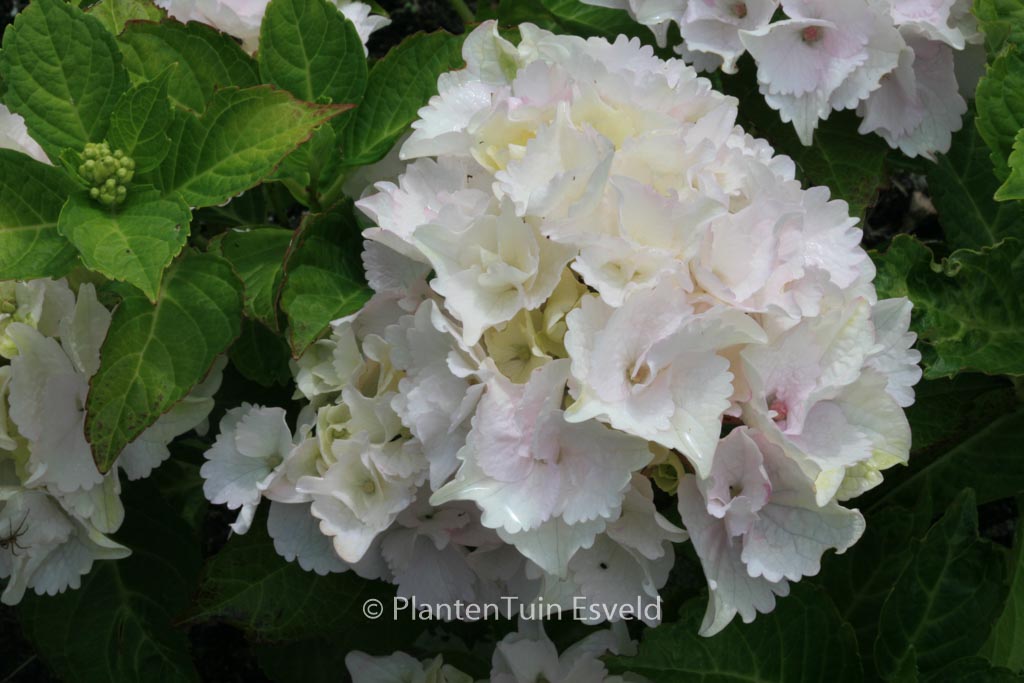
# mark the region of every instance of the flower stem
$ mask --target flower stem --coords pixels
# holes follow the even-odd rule
[[[476,21],[474,14],[464,0],[449,0],[451,7],[459,16],[467,27]]]

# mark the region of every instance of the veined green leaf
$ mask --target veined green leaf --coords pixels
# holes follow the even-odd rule
[[[437,80],[441,73],[459,68],[462,64],[461,49],[464,36],[454,36],[445,32],[421,33],[409,37],[375,64],[370,73],[365,96],[361,104],[348,119],[342,147],[346,164],[352,166],[374,163],[384,157],[396,141],[415,119],[419,109],[427,104],[429,98],[437,93]]]
[[[280,305],[289,322],[289,342],[295,357],[299,357],[327,328],[331,321],[357,311],[369,298],[370,292],[363,279],[360,262],[361,240],[351,203],[345,203],[323,214],[310,214],[295,234],[285,266],[285,279],[281,290]]]
[[[368,68],[362,43],[354,25],[342,15],[335,5],[325,0],[272,0],[267,6],[260,33],[259,65],[263,80],[289,91],[298,98],[310,102],[324,102],[358,104],[366,88]]]
[[[95,17],[115,36],[122,32],[127,22],[140,20],[159,21],[166,17],[166,11],[147,0],[101,0],[88,8],[86,12]]]
[[[1006,595],[1004,559],[1001,550],[992,543],[978,538],[976,502],[972,490],[966,490],[958,497],[942,518],[914,548],[914,555],[895,584],[881,611],[879,632],[875,645],[875,660],[883,677],[889,678],[915,664],[918,671],[927,672],[953,663],[960,658],[974,655],[987,638],[993,624],[992,615],[1000,608]]]
[[[1024,207],[1014,203],[998,203],[993,198],[999,184],[993,172],[990,151],[978,132],[973,114],[968,114],[960,131],[954,134],[950,152],[938,157],[937,162],[928,166],[928,186],[944,233],[951,247],[976,249],[997,244],[1002,239],[1019,231],[1024,221]]]
[[[993,247],[975,251],[964,249],[958,250],[940,264],[934,264],[931,250],[913,238],[901,235],[896,237],[886,253],[878,257],[879,273],[876,283],[881,296],[909,296],[914,304],[913,330],[917,332],[925,363],[925,377],[932,378],[951,376],[962,371],[978,371],[990,374],[1024,375],[1024,271],[1024,242],[1008,238]]]
[[[128,86],[128,77],[114,38],[95,17],[86,15],[74,5],[58,0],[34,0],[5,32],[0,60],[0,75],[6,86],[5,104],[13,111],[23,116],[30,134],[43,148],[51,159],[58,159],[62,148],[83,149],[87,142],[98,142],[104,140],[115,103]]]
[[[43,277],[63,277],[77,262],[77,250],[58,232],[58,220],[62,206],[67,198],[77,187],[61,169],[41,163],[17,151],[0,148],[0,279],[29,279]]]
[[[113,111],[108,139],[112,149],[119,149],[134,160],[137,173],[143,173],[157,167],[166,155],[172,143],[166,132],[172,120],[172,112],[168,99],[168,84],[176,68],[170,67],[153,80],[146,82],[132,88],[121,97]]]
[[[151,304],[141,293],[127,292],[114,313],[108,334],[101,348],[101,365],[92,379],[86,403],[85,433],[100,471],[108,471],[124,447],[185,396],[208,372],[219,355],[224,352],[239,334],[242,314],[241,284],[226,261],[214,254],[186,252],[167,271],[156,304]]]
[[[256,62],[245,53],[234,39],[202,23],[194,22],[184,24],[168,19],[158,23],[136,22],[129,23],[118,39],[126,67],[136,83],[154,80],[173,63],[177,65],[167,93],[175,105],[201,113],[217,88],[258,86],[259,80]]]
[[[989,67],[988,71],[979,83],[976,94],[977,128],[990,149],[996,176],[1002,183],[1010,174],[1008,162],[1016,136],[1024,126],[1024,59],[1016,46],[1009,45]]]
[[[123,204],[113,208],[104,206],[91,199],[87,192],[81,191],[70,196],[60,215],[59,230],[78,250],[85,266],[115,280],[127,282],[139,288],[151,301],[156,302],[163,272],[184,246],[188,238],[191,213],[187,204],[176,194],[164,197],[154,188],[132,188]]]
[[[159,169],[150,174],[143,174],[142,179],[151,181],[166,193],[177,191],[193,207],[218,205],[248,189],[270,174],[283,158],[307,139],[317,127],[349,107],[345,105],[317,105],[296,100],[289,93],[265,86],[243,89],[232,88],[216,91],[203,114],[198,117],[188,112],[178,112],[170,130],[172,146]]]
[[[234,230],[224,233],[218,241],[220,254],[229,261],[245,286],[245,311],[248,316],[257,320],[274,330],[278,329],[276,306],[282,280],[285,257],[294,234],[291,230],[275,227],[259,227],[243,230]]]
[[[1006,181],[995,193],[995,199],[999,201],[1024,200],[1024,127],[1016,135],[1011,153],[1008,162],[1010,169],[1010,173]],[[1016,209],[1018,214],[1024,213],[1019,204],[1010,204]]]

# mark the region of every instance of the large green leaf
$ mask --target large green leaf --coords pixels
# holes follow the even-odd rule
[[[57,228],[61,207],[67,198],[76,188],[74,184],[62,170],[39,162],[17,151],[0,148],[0,279],[29,279],[43,277],[62,277],[73,267],[77,259],[77,253],[73,245],[60,235]]]
[[[361,609],[364,601],[374,598],[390,603],[394,590],[385,583],[361,579],[352,571],[322,575],[305,571],[296,563],[287,561],[277,553],[266,531],[266,515],[260,514],[246,534],[233,536],[221,550],[207,562],[200,581],[198,597],[190,611],[188,622],[212,620],[226,621],[261,639],[270,640],[289,640],[317,636],[329,636],[343,642],[342,636],[358,636],[361,631],[393,629],[393,621],[388,617],[380,621],[391,623],[375,630],[374,623],[364,617]]]
[[[362,42],[353,24],[343,16],[334,4],[325,0],[272,0],[267,6],[260,33],[259,66],[264,82],[271,83],[289,91],[298,98],[310,102],[359,103],[366,88],[368,70]]]
[[[881,486],[878,498],[873,507],[896,504],[912,507],[920,500],[928,501],[937,510],[945,509],[965,486],[975,489],[979,504],[1014,496],[1024,491],[1024,469],[1020,465],[1020,444],[1024,436],[1024,409],[1018,409],[995,419],[988,420],[973,434],[955,446],[939,454],[911,458],[909,472],[901,478],[893,474],[894,481]]]
[[[206,375],[219,355],[224,352],[239,334],[242,314],[241,284],[226,261],[214,254],[186,252],[167,271],[156,305],[152,305],[143,295],[128,292],[114,313],[108,334],[101,348],[101,366],[92,379],[86,403],[85,433],[100,471],[108,470],[125,446],[178,402]]]
[[[368,300],[370,292],[363,279],[360,262],[361,242],[351,203],[345,203],[326,213],[309,215],[294,236],[285,267],[285,279],[281,290],[280,305],[289,322],[289,342],[296,358],[326,330],[331,321],[356,312]]]
[[[233,365],[243,377],[266,387],[277,386],[287,386],[293,379],[290,367],[291,353],[288,345],[283,336],[270,330],[262,324],[246,317],[243,321],[241,334],[229,350],[229,357]]]
[[[171,626],[179,613],[187,606],[199,573],[201,558],[188,526],[170,509],[150,482],[136,482],[126,487],[124,498],[127,511],[125,522],[115,538],[130,548],[133,555],[123,560],[98,562],[82,580],[81,587],[56,596],[26,596],[18,611],[25,633],[35,646],[41,659],[68,683],[148,683],[155,681],[174,683],[200,680],[191,660],[187,635]]]
[[[173,103],[196,112],[203,112],[207,102],[217,88],[256,86],[259,82],[256,63],[245,53],[234,39],[202,23],[192,22],[185,25],[172,20],[165,20],[158,23],[144,22],[130,22],[118,39],[126,66],[135,82],[154,80],[171,64],[178,65],[169,84],[169,96]]]
[[[127,22],[141,20],[158,21],[166,17],[166,11],[158,7],[148,0],[101,0],[88,8],[87,13],[95,17],[114,35],[121,34]]]
[[[170,66],[154,80],[143,83],[132,88],[121,97],[113,111],[108,139],[112,148],[121,150],[135,161],[137,174],[157,168],[167,153],[172,143],[166,132],[172,120],[172,112],[168,99],[168,84],[176,68]]]
[[[954,135],[950,151],[940,156],[935,164],[929,165],[927,176],[929,190],[948,244],[953,248],[978,248],[995,245],[1004,237],[1019,234],[1024,223],[1024,208],[1015,203],[998,203],[992,198],[1000,184],[993,173],[990,152],[974,124],[974,116],[970,114],[964,119],[964,127]]]
[[[1016,47],[1010,46],[990,65],[988,71],[979,83],[976,94],[977,126],[982,137],[990,148],[996,176],[1001,181],[1005,181],[1009,173],[1008,162],[1016,135],[1024,126],[1024,60]]]
[[[1024,673],[1024,525],[1018,520],[1013,550],[1009,558],[1009,571],[1011,579],[1009,596],[998,619],[984,650],[987,659],[996,665],[1005,667],[1017,673]],[[1024,498],[1018,498],[1018,510],[1024,510]]]
[[[853,626],[866,673],[874,673],[873,646],[879,627],[878,615],[894,584],[911,558],[908,546],[914,526],[912,517],[906,509],[894,506],[885,509],[870,518],[864,535],[855,546],[842,555],[830,554],[824,558],[818,581],[828,592],[834,601],[842,618]]]
[[[890,150],[880,137],[858,134],[858,120],[852,112],[833,112],[827,121],[820,122],[811,146],[803,146],[792,125],[782,122],[777,111],[771,109],[766,103],[755,79],[756,66],[745,57],[736,76],[721,75],[723,90],[739,98],[740,122],[751,135],[767,139],[778,153],[790,156],[796,164],[798,176],[806,186],[819,185],[828,187],[835,198],[848,201],[852,216],[863,218],[886,180],[886,159]]]
[[[961,371],[972,370],[993,374],[1024,375],[1024,263],[1024,242],[1008,238],[996,246],[976,251],[963,249],[955,252],[940,264],[934,264],[932,251],[910,236],[900,235],[895,238],[887,252],[878,258],[879,272],[876,285],[883,296],[909,296],[914,304],[913,330],[917,332],[925,364],[925,377],[932,378],[951,376]]]
[[[189,207],[177,194],[164,197],[159,191],[149,187],[132,189],[124,203],[114,208],[104,206],[90,198],[87,192],[81,190],[70,197],[60,214],[59,230],[78,250],[85,266],[114,280],[127,282],[137,287],[153,302],[157,301],[163,272],[185,245],[188,237],[191,214]]]
[[[960,495],[942,518],[914,548],[914,556],[894,585],[881,611],[879,632],[875,645],[875,659],[882,675],[890,678],[915,666],[920,671],[935,670],[976,653],[987,638],[993,624],[992,615],[998,611],[1006,595],[1004,557],[1000,549],[990,542],[979,539],[977,532],[977,513],[973,491],[967,490]]]
[[[979,22],[980,28],[985,32],[986,46],[990,53],[995,53],[1001,50],[1008,42],[1019,45],[1024,44],[1024,5],[1018,0],[975,0],[973,11]]]
[[[429,34],[419,33],[406,39],[375,64],[370,72],[365,97],[348,121],[342,146],[346,164],[354,166],[376,162],[385,156],[398,138],[416,118],[417,112],[437,91],[437,79],[441,73],[459,68],[463,63],[460,50],[464,36],[454,36],[445,32],[437,32]]]
[[[252,187],[269,175],[285,156],[307,139],[317,127],[349,107],[345,105],[318,105],[297,100],[288,93],[267,85],[244,89],[230,88],[217,91],[211,99],[205,112],[199,117],[187,112],[179,112],[170,130],[172,146],[159,169],[143,176],[168,193],[176,191],[193,207],[218,205]]]
[[[274,330],[278,329],[276,306],[281,284],[285,257],[293,236],[293,231],[276,227],[258,227],[249,229],[227,231],[218,241],[219,251],[230,263],[244,284],[245,290],[245,310],[247,315],[263,323]]]
[[[87,142],[98,142],[104,138],[115,103],[128,86],[128,77],[114,38],[98,19],[86,15],[74,5],[58,0],[34,0],[5,32],[0,60],[0,75],[6,87],[5,104],[12,110],[22,115],[31,134],[53,160],[57,158],[63,148],[83,149]]]
[[[807,583],[794,585],[791,595],[780,599],[774,612],[757,617],[752,624],[743,624],[736,620],[715,637],[705,638],[698,635],[706,603],[704,598],[693,599],[684,606],[678,620],[646,631],[636,656],[611,658],[609,665],[613,671],[637,673],[656,683],[700,682],[707,683],[795,683],[827,680],[836,683],[862,680],[853,628],[841,619],[835,607],[824,591]]]

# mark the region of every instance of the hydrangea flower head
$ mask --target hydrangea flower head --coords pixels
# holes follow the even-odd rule
[[[842,503],[881,483],[884,469],[907,461],[910,437],[904,413],[920,375],[906,300],[877,301],[871,264],[846,204],[794,180],[794,164],[736,126],[736,104],[680,60],[661,60],[639,42],[558,36],[525,23],[515,45],[488,21],[466,38],[464,70],[445,74],[400,151],[408,166],[356,204],[372,220],[363,254],[374,296],[360,312],[342,320],[294,366],[299,394],[309,402],[290,433],[276,411],[249,405],[229,417],[203,471],[217,499],[248,513],[261,497],[272,500],[270,529],[280,553],[316,571],[351,571],[398,583],[398,593],[425,602],[483,602],[496,595],[517,596],[521,610],[532,604],[656,604],[674,562],[674,545],[691,538],[712,589],[705,634],[771,609],[792,582],[818,572],[823,553],[846,551],[864,532],[863,517]],[[508,642],[495,669],[509,680],[569,680],[577,662],[521,637]],[[667,467],[674,469],[681,529],[661,514],[653,488]],[[400,659],[362,664],[422,672],[422,663]],[[537,652],[538,671],[518,668],[518,650]],[[274,435],[262,449],[250,447],[245,433]],[[587,680],[599,680],[600,664],[587,661]],[[803,28],[824,28],[828,20],[813,17]]]

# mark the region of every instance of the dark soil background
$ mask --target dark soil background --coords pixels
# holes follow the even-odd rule
[[[864,241],[866,248],[884,248],[894,234],[911,232],[926,241],[941,240],[942,235],[923,176],[908,172],[898,172],[892,175],[889,186],[881,189],[875,204],[867,216]],[[190,630],[193,655],[203,680],[218,683],[270,683],[256,663],[253,647],[239,630],[226,625],[200,625]],[[462,21],[445,0],[380,0],[379,4],[389,12],[392,23],[371,37],[369,48],[372,57],[380,57],[406,36],[418,31],[448,30],[454,33],[463,32]],[[56,681],[34,654],[32,647],[24,639],[13,608],[0,608],[0,683],[48,683]],[[981,534],[1007,546],[1011,544],[1018,513],[1015,503],[1011,500],[991,503],[979,508]],[[221,508],[211,508],[204,523],[205,535],[204,552],[208,555],[215,553],[226,540],[230,517]],[[25,0],[0,0],[0,31],[12,22],[18,11],[29,3]]]

